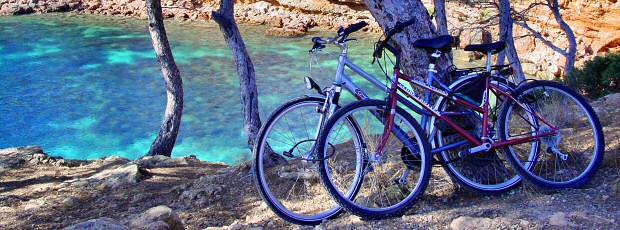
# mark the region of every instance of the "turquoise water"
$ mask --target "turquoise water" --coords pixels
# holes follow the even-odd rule
[[[71,159],[93,159],[117,154],[132,159],[145,155],[159,129],[166,101],[164,85],[154,53],[145,20],[105,16],[58,14],[0,17],[0,148],[29,145],[40,145],[48,153]],[[180,133],[172,157],[193,154],[206,161],[236,163],[250,159],[250,151],[247,146],[242,124],[243,120],[238,80],[232,56],[216,24],[211,22],[190,22],[168,21],[166,26],[175,58],[183,76],[185,96],[185,104]],[[240,29],[255,65],[261,117],[263,121],[275,107],[285,101],[311,92],[303,88],[303,76],[309,75],[308,67],[309,59],[307,52],[311,46],[310,37],[332,35],[331,31],[312,31],[308,36],[292,38],[264,37],[265,26],[241,25]],[[381,76],[378,66],[370,66],[372,45],[378,36],[361,32],[356,34],[363,40],[359,43],[352,43],[349,58],[377,76]],[[325,73],[314,71],[311,75],[324,86],[331,82],[335,61],[324,54],[320,56]],[[365,89],[373,88],[361,80],[356,80]],[[379,90],[370,93],[380,96]]]
[[[14,17],[0,17],[0,148],[28,145],[41,145],[47,153],[73,159],[90,159],[113,155],[136,158],[146,153],[158,131],[166,103],[164,85],[151,43],[145,20],[112,17],[59,14],[55,15],[34,15]],[[216,24],[209,22],[185,22],[171,21],[166,24],[174,54],[184,79],[185,105],[180,134],[172,156],[196,155],[202,160],[234,163],[248,159],[249,153],[243,131],[239,84],[231,54]],[[326,32],[314,32],[310,36],[294,38],[264,37],[265,26],[240,26],[255,65],[260,99],[260,112],[263,119],[279,104],[291,98],[311,93],[303,88],[303,76],[308,75],[308,53],[311,36],[326,35]],[[369,63],[370,51],[361,51],[363,46],[369,47],[374,38],[354,46],[352,59],[361,59],[359,63]],[[329,83],[327,77],[321,82]]]

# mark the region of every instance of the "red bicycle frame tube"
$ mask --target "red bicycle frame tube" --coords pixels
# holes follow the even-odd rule
[[[389,94],[389,114],[387,115],[381,141],[376,154],[381,155],[388,138],[394,125],[395,110],[397,105],[397,92],[401,92],[421,106],[423,109],[428,111],[435,116],[444,121],[458,133],[468,141],[476,146],[492,141],[488,137],[489,123],[489,93],[491,89],[497,92],[516,103],[519,107],[523,108],[526,112],[542,122],[552,128],[553,132],[541,134],[498,142],[492,143],[491,148],[494,149],[505,146],[530,142],[539,138],[547,136],[555,135],[558,129],[545,120],[526,106],[515,99],[508,93],[491,84],[489,75],[485,75],[485,89],[482,106],[474,104],[460,97],[455,96],[442,90],[413,79],[413,78],[401,73],[399,68],[394,68],[394,76]],[[480,139],[465,130],[447,116],[454,113],[437,111],[414,92],[398,82],[400,78],[416,86],[452,100],[469,108],[476,112],[482,113],[483,117],[482,132],[482,136]],[[530,121],[530,125],[533,125]]]

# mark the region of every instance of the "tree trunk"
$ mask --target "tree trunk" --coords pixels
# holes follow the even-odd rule
[[[218,23],[223,34],[234,56],[240,81],[242,103],[244,118],[244,129],[250,149],[253,149],[255,139],[261,125],[258,108],[258,96],[255,78],[255,74],[253,64],[248,53],[235,21],[233,10],[234,4],[232,0],[220,0],[220,9],[216,12],[212,12],[212,18]]]
[[[513,22],[511,14],[511,8],[509,0],[499,0],[500,24],[500,40],[506,41],[506,47],[498,57],[498,63],[503,63],[504,56],[505,58],[506,56],[514,69],[517,79],[520,82],[525,80],[525,75],[523,71],[514,43],[513,34]]]
[[[427,10],[420,0],[365,0],[366,5],[380,26],[386,31],[394,27],[397,22],[403,22],[415,17],[417,22],[408,27],[402,32],[392,37],[392,44],[402,52],[402,58],[401,69],[410,76],[420,79],[426,79],[429,60],[429,52],[423,49],[414,48],[412,45],[417,39],[424,38],[431,38],[439,36]],[[452,64],[452,60],[444,56],[440,58],[436,66],[439,73],[445,73],[447,68]],[[448,75],[439,74],[438,77],[443,78]]]
[[[449,33],[448,28],[448,24],[446,14],[445,4],[445,0],[434,0],[434,9],[435,19],[437,30],[440,35],[448,35]]]
[[[559,11],[559,5],[557,0],[548,0],[548,4],[550,8],[553,13],[557,23],[559,24],[561,29],[566,33],[569,44],[568,45],[568,52],[564,55],[566,59],[565,67],[564,69],[565,73],[564,74],[565,76],[569,75],[571,71],[574,67],[576,55],[577,47],[576,39],[574,34],[571,28],[563,19]]]
[[[161,5],[160,0],[147,0],[146,4],[148,16],[148,25],[156,54],[165,83],[167,95],[167,104],[162,124],[160,130],[147,155],[159,155],[170,156],[176,141],[180,126],[183,107],[183,91],[181,74],[175,63],[167,37],[164,25]]]

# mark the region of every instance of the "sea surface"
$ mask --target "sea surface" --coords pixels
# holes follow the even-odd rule
[[[70,159],[92,159],[114,155],[135,159],[146,153],[159,130],[166,103],[164,84],[151,42],[146,20],[124,17],[66,14],[44,14],[46,15],[0,16],[0,148],[30,145],[40,145],[49,154]],[[185,98],[181,127],[173,157],[194,154],[201,160],[233,164],[249,160],[251,156],[243,129],[243,120],[238,77],[232,55],[217,25],[212,22],[166,21],[166,27],[175,59],[183,77]],[[259,95],[260,114],[263,122],[274,108],[289,99],[312,93],[304,88],[303,76],[311,76],[324,86],[332,82],[338,49],[332,46],[319,55],[310,72],[310,37],[334,35],[334,31],[316,30],[306,36],[290,38],[269,37],[265,35],[266,26],[254,25],[240,25],[240,29],[255,66]],[[379,35],[360,32],[354,34],[361,42],[350,42],[349,58],[382,80],[386,79],[377,64],[371,65],[371,52]],[[360,77],[353,80],[366,90],[374,88]],[[380,96],[381,91],[369,90],[370,94]]]

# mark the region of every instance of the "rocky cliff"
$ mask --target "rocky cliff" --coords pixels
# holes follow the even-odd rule
[[[373,22],[367,30],[373,32],[381,31],[361,0],[237,0],[235,14],[238,21],[273,25],[265,34],[279,36],[293,36],[305,34],[309,28],[318,27],[332,29],[362,20]],[[578,44],[577,65],[581,65],[584,61],[607,52],[620,50],[620,3],[616,0],[560,0],[561,12],[567,22],[575,32]],[[142,0],[0,0],[0,14],[19,14],[76,11],[84,13],[146,17],[145,4]],[[563,57],[532,36],[523,36],[529,33],[519,26],[515,26],[515,36],[520,36],[516,43],[526,73],[545,78],[552,78],[560,75],[565,61]],[[493,8],[481,3],[474,4],[466,1],[449,1],[447,7],[449,26],[455,34],[460,36],[460,46],[480,42],[480,30],[476,24],[493,16],[496,12]],[[218,8],[219,0],[162,0],[165,17],[183,20],[210,20],[210,12]],[[568,43],[552,15],[547,9],[539,7],[535,12],[536,17],[530,19],[529,23],[555,44],[564,48]],[[531,3],[531,0],[513,1],[513,8],[522,9]],[[432,1],[424,0],[425,4],[432,11]],[[486,28],[497,35],[497,28]]]

